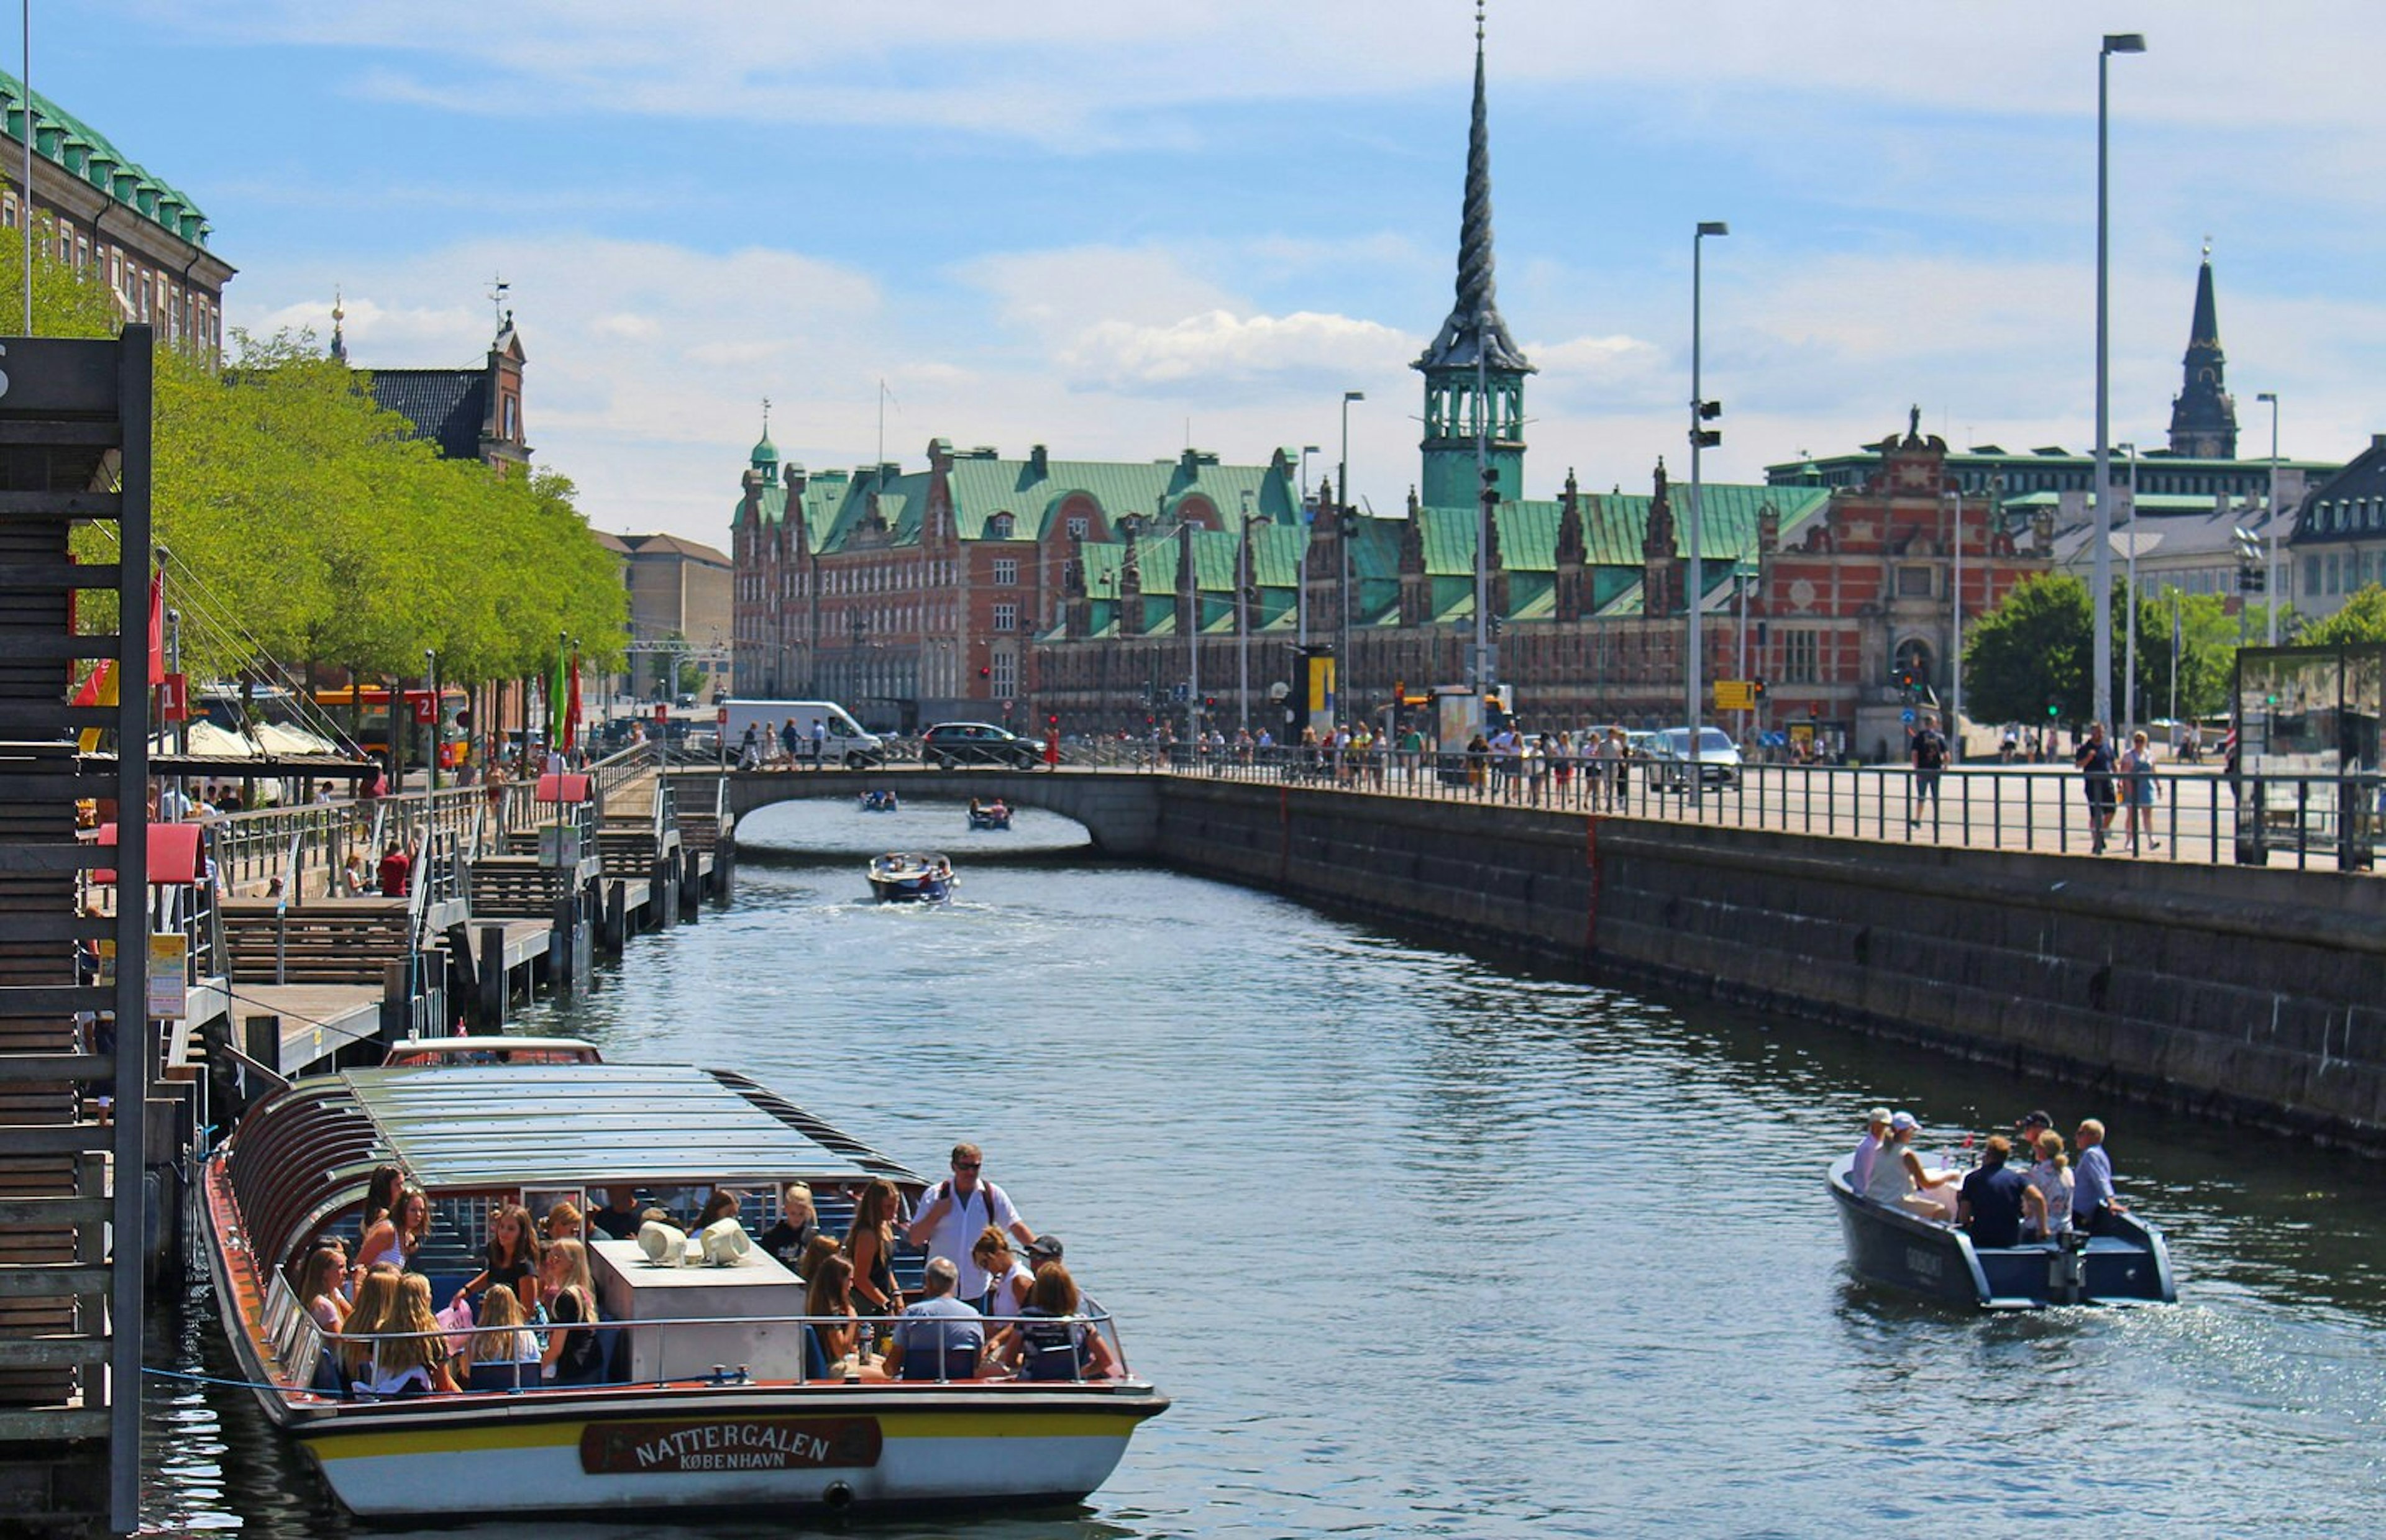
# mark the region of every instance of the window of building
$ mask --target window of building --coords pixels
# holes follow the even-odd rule
[[[1009,540],[1014,537],[1015,520],[1013,516],[1007,512],[994,514],[986,522],[986,532],[987,538],[997,540]]]
[[[1018,661],[1016,654],[1007,649],[997,649],[990,656],[990,682],[992,693],[997,698],[1009,699],[1016,696],[1018,679]]]
[[[2321,560],[2317,555],[2306,557],[2304,566],[2304,586],[2306,592],[2316,594],[2320,592]]]
[[[992,582],[997,585],[1006,586],[1017,584],[1018,577],[1018,562],[1016,558],[998,558],[992,564]]]
[[[1011,632],[1017,629],[1017,605],[1011,603],[1001,603],[994,606],[992,612],[992,629],[997,632]]]
[[[1816,682],[1819,679],[1816,633],[1811,631],[1794,631],[1784,633],[1783,677],[1789,682]]]
[[[1897,595],[1902,598],[1928,598],[1933,594],[1933,571],[1928,566],[1901,566],[1897,572]]]
[[[519,438],[519,424],[518,399],[510,394],[504,396],[504,413],[503,434],[509,441]]]
[[[1089,526],[1088,520],[1083,517],[1075,517],[1068,520],[1065,526],[1066,532],[1071,537],[1082,540],[1087,536]]]
[[[2324,558],[2325,587],[2320,592],[2332,595],[2342,593],[2340,558],[2336,553],[2328,553]]]

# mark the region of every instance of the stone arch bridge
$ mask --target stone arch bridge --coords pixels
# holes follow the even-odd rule
[[[1152,854],[1158,837],[1160,777],[1133,771],[1073,769],[1023,770],[986,768],[961,770],[885,767],[874,770],[720,770],[699,768],[672,771],[673,779],[701,782],[708,789],[716,778],[727,781],[727,808],[741,822],[752,811],[780,803],[802,800],[855,800],[866,788],[886,787],[902,798],[965,804],[971,797],[1048,810],[1084,824],[1094,845],[1105,854],[1126,857]]]

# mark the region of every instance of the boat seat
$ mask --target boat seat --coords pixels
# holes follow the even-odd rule
[[[915,1355],[907,1352],[898,1378],[905,1382],[933,1382],[977,1378],[980,1348],[966,1348],[958,1351],[923,1352]]]
[[[543,1370],[535,1361],[517,1363],[473,1364],[465,1389],[473,1392],[515,1392],[540,1388],[543,1383]]]

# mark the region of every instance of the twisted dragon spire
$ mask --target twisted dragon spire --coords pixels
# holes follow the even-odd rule
[[[1478,355],[1487,368],[1529,373],[1533,369],[1511,337],[1496,305],[1483,18],[1483,6],[1477,1],[1474,91],[1453,307],[1434,343],[1415,365],[1421,369],[1476,366]]]

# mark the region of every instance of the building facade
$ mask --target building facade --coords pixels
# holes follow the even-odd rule
[[[124,321],[153,325],[159,344],[212,362],[220,355],[222,291],[236,270],[207,247],[211,227],[195,201],[123,155],[106,137],[37,93],[28,94],[19,78],[0,72],[0,111],[6,111],[0,153],[10,185],[0,193],[0,225],[15,234],[29,216],[25,190],[17,186],[30,122],[33,154],[30,209],[37,249],[104,282]]]
[[[370,386],[376,404],[407,419],[414,427],[414,435],[433,444],[446,459],[479,459],[501,474],[527,467],[531,455],[523,418],[523,378],[526,357],[509,309],[501,314],[496,333],[482,361],[463,368],[392,368],[370,369]],[[344,336],[344,312],[335,303],[330,356],[343,362],[352,362]]]
[[[664,533],[598,535],[620,557],[630,601],[625,648],[627,663],[619,689],[642,702],[693,693],[701,702],[731,688],[734,577],[730,557],[713,547]]]
[[[2296,574],[2296,610],[2306,617],[2322,618],[2336,612],[2350,595],[2371,584],[2386,583],[2386,434],[2372,434],[2368,447],[2338,473],[2313,489],[2298,510],[2291,549]]]

